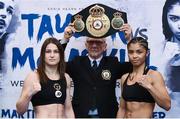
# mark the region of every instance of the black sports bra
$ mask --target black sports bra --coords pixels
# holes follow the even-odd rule
[[[141,86],[136,82],[135,84],[131,85],[127,85],[127,81],[129,77],[130,73],[129,74],[126,79],[123,85],[123,89],[122,96],[125,101],[131,101],[142,102],[155,103],[154,99],[148,91],[148,90]],[[148,67],[146,70],[145,69],[143,74],[148,74],[146,73],[150,70],[149,69]]]
[[[31,101],[33,106],[45,105],[50,104],[63,104],[65,103],[66,95],[66,90],[67,84],[65,79],[55,80],[51,80],[49,78],[46,84],[41,84],[41,91],[40,91],[34,95],[32,97]]]

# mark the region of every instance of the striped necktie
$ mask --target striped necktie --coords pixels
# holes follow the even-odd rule
[[[91,63],[93,63],[92,67],[94,70],[97,69],[97,61],[95,60]]]

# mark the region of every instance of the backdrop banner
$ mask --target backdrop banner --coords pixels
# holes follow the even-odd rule
[[[164,49],[165,38],[162,31],[162,14],[163,6],[166,0],[96,0],[86,1],[74,0],[15,0],[15,9],[14,13],[13,18],[9,27],[8,36],[4,45],[3,52],[3,57],[1,57],[2,70],[0,73],[0,118],[34,118],[34,112],[31,103],[30,104],[27,112],[23,115],[19,115],[16,111],[16,102],[19,98],[24,81],[25,78],[30,71],[36,69],[41,46],[45,39],[51,36],[61,39],[63,35],[64,30],[71,20],[71,16],[77,13],[84,8],[92,4],[97,3],[103,4],[118,10],[123,11],[127,13],[127,21],[131,26],[133,30],[133,36],[141,36],[148,40],[150,48],[150,54],[148,64],[162,73],[172,100],[172,105],[170,111],[166,111],[158,106],[156,105],[153,115],[154,118],[167,118],[180,117],[180,96],[179,92],[174,92],[169,89],[168,84],[168,79],[165,75],[165,70],[165,57],[162,57],[163,47]],[[105,55],[110,56],[117,56],[120,62],[128,61],[126,43],[123,32],[119,32],[107,38],[108,43],[107,50]],[[84,43],[86,38],[77,36],[73,36],[65,49],[66,61],[72,60],[75,56],[87,54]],[[121,83],[117,82],[116,92],[118,103],[121,96],[120,84]],[[168,47],[173,48],[173,44]],[[176,84],[180,87],[180,83]],[[72,93],[73,91],[73,84],[72,86]]]

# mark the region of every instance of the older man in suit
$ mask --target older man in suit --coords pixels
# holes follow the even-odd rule
[[[131,64],[126,62],[121,64],[116,57],[106,56],[103,55],[104,51],[106,51],[107,44],[106,41],[106,37],[120,30],[124,31],[126,39],[130,41],[132,31],[130,25],[125,23],[117,30],[112,31],[106,29],[107,23],[107,22],[103,23],[103,21],[99,21],[98,16],[102,12],[101,7],[105,8],[108,6],[100,5],[99,4],[94,7],[90,6],[74,16],[78,16],[78,21],[76,18],[73,23],[73,27],[69,26],[65,29],[64,36],[67,40],[71,37],[74,30],[83,35],[87,37],[85,44],[88,54],[87,56],[78,56],[71,61],[67,63],[67,72],[73,80],[74,86],[74,90],[72,102],[76,118],[99,118],[112,118],[116,117],[117,112],[118,108],[118,103],[116,99],[115,89],[116,87],[116,80],[120,78],[123,74],[131,70]],[[92,14],[96,15],[95,22],[90,23],[92,19],[89,19],[89,30],[86,23],[86,30],[80,18],[81,14],[88,13],[87,11],[99,12]],[[100,9],[93,11],[91,8]],[[101,32],[107,31],[108,32],[103,34]],[[62,39],[61,43],[63,44],[64,42]],[[92,31],[92,24],[94,29]],[[85,17],[90,18],[87,16],[83,16]],[[96,33],[98,32],[101,34]]]

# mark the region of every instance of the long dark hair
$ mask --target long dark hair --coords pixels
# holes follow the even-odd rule
[[[47,81],[47,75],[45,73],[45,53],[47,45],[51,43],[55,44],[58,48],[60,57],[60,61],[58,65],[58,71],[60,75],[60,79],[65,79],[65,66],[66,68],[65,64],[64,55],[64,50],[62,46],[58,40],[56,38],[50,37],[51,38],[47,38],[44,42],[41,48],[40,56],[39,60],[39,64],[37,69],[39,76],[41,84],[42,83],[46,83]]]
[[[171,8],[172,10],[172,5],[174,5],[178,3],[180,4],[180,0],[166,0],[166,1],[163,8],[162,19],[162,23],[163,33],[166,39],[169,40],[170,40],[170,39],[173,35],[173,34],[170,28],[169,29],[169,25],[167,19],[167,13],[168,13]]]

